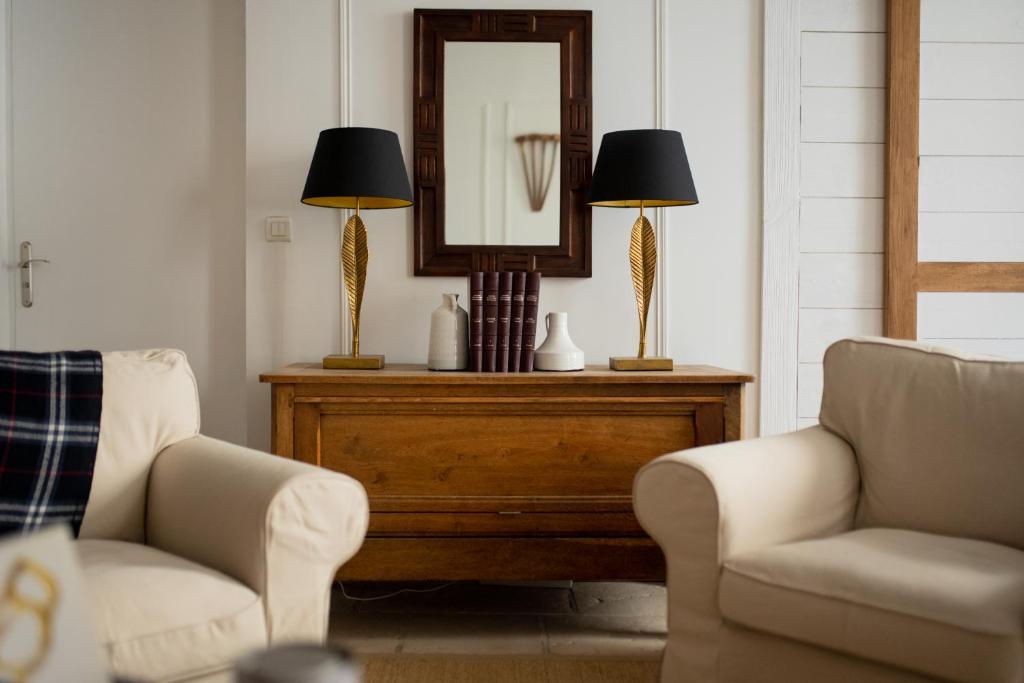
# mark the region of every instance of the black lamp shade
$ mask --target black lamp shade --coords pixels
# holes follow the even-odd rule
[[[322,130],[319,136],[303,192],[301,201],[308,205],[338,208],[357,208],[366,209],[397,208],[409,206],[414,202],[398,137],[394,132],[375,128],[346,127]]]
[[[677,131],[654,129],[613,131],[603,136],[592,178],[589,204],[595,206],[620,207],[648,207],[690,205],[698,203],[697,197],[681,134]]]

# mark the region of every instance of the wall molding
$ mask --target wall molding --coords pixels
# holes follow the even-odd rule
[[[3,112],[4,120],[0,130],[0,210],[0,267],[2,271],[0,278],[0,296],[3,300],[3,311],[4,323],[0,332],[0,348],[15,348],[16,340],[16,323],[18,300],[18,272],[17,263],[19,259],[13,220],[12,134],[13,118],[12,97],[13,17],[13,6],[11,0],[0,0],[0,33],[3,43],[0,53],[0,108]]]
[[[767,435],[787,432],[797,428],[798,335],[799,312],[800,122],[800,0],[766,0],[764,11],[764,60],[763,83],[772,85],[763,89],[763,217],[761,358],[760,367],[760,434]]]
[[[339,86],[339,103],[338,126],[345,127],[352,125],[352,97],[351,0],[338,0],[338,39],[339,43],[338,62]],[[349,210],[339,210],[338,215],[338,255],[339,261],[337,289],[340,303],[340,333],[341,353],[346,354],[351,350],[352,336],[347,297],[342,295],[343,287],[343,278],[340,259],[342,234],[345,224],[353,212]]]
[[[654,356],[671,356],[670,343],[670,271],[668,267],[669,242],[668,213],[664,207],[655,208],[656,241],[658,245],[659,257],[656,266],[656,288],[654,318],[655,324]],[[666,16],[668,5],[667,0],[654,0],[654,74],[655,128],[664,128],[667,124],[667,50],[666,33],[667,21]]]

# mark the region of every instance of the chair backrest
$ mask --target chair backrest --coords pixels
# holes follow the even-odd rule
[[[99,439],[92,486],[79,537],[143,542],[146,492],[150,467],[157,454],[169,445],[199,434],[199,401],[195,378],[183,352],[171,349],[103,353],[103,397]]]
[[[849,442],[856,453],[863,483],[856,519],[857,527],[892,527],[987,540],[1024,549],[1024,364],[921,344],[877,338],[857,338],[836,342],[826,352],[824,362],[824,390],[820,419],[822,426]]]

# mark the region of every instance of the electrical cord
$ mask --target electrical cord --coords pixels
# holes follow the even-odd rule
[[[457,581],[450,581],[438,586],[424,589],[408,588],[403,588],[393,592],[381,595],[369,597],[355,597],[348,594],[342,581],[335,581],[344,597],[349,600],[363,602],[382,600],[390,598],[407,593],[429,593],[439,591],[450,586],[454,585]]]

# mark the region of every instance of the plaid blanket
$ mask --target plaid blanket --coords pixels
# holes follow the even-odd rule
[[[45,525],[60,521],[69,523],[77,537],[90,492],[100,427],[103,379],[101,354],[95,351],[42,353],[0,351],[0,532],[29,532]]]

